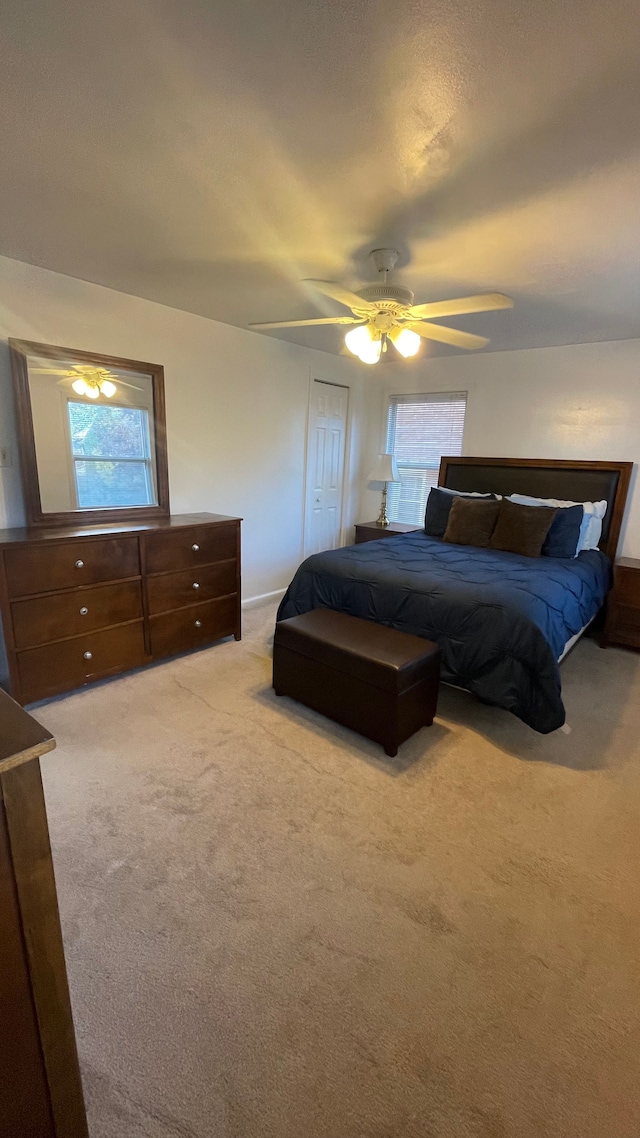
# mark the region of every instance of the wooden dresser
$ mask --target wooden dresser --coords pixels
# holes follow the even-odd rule
[[[34,702],[172,655],[200,647],[230,635],[240,640],[240,519],[208,513],[174,516],[147,524],[78,528],[0,530],[0,608],[7,652],[10,693],[21,704]]]
[[[69,993],[39,758],[56,747],[51,734],[0,690],[0,1072],[0,1135],[4,1138],[88,1138]]]

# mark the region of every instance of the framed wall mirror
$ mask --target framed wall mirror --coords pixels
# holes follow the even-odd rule
[[[169,500],[163,366],[15,339],[9,341],[15,396],[27,524],[48,526],[123,521],[166,516],[169,512]]]

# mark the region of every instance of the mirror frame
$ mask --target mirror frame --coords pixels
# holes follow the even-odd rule
[[[10,351],[26,521],[28,526],[77,526],[130,521],[133,526],[139,520],[169,517],[169,490],[166,433],[166,417],[164,391],[164,370],[162,365],[146,363],[113,356],[16,339],[9,339]],[[28,359],[31,355],[56,361],[74,361],[108,367],[117,367],[150,375],[152,379],[157,497],[157,505],[74,510],[65,512],[43,513],[40,492],[29,382]]]

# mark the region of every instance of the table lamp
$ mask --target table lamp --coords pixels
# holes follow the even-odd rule
[[[368,481],[382,482],[383,484],[380,514],[376,522],[377,526],[384,527],[389,526],[389,521],[386,508],[387,500],[387,482],[400,482],[401,480],[398,474],[395,457],[390,454],[384,453],[377,456],[376,462],[368,478]]]

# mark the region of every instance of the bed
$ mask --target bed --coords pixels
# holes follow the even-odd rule
[[[313,555],[300,566],[279,607],[278,621],[323,606],[435,640],[442,650],[442,681],[470,690],[485,702],[507,709],[538,732],[549,733],[565,723],[559,662],[601,609],[610,586],[611,564],[616,552],[632,467],[631,463],[445,457],[441,462],[438,485],[457,490],[502,494],[516,493],[581,501],[606,499],[608,505],[599,550],[582,551],[576,559],[532,558],[496,550],[447,544],[420,531]]]

